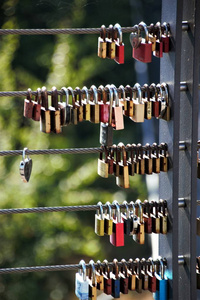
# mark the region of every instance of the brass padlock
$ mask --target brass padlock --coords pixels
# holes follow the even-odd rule
[[[112,127],[116,130],[120,130],[124,129],[124,124],[123,113],[122,106],[120,106],[118,94],[116,86],[112,84],[110,87],[113,89],[114,93],[114,99],[115,103],[113,108],[112,111]]]
[[[27,96],[25,100],[24,101],[24,117],[28,118],[32,118],[33,112],[33,103],[31,99],[32,97],[32,92],[30,88],[27,91]]]
[[[153,143],[152,152],[153,168],[153,173],[160,173],[160,159],[159,148],[157,144],[158,143]]]
[[[119,176],[116,177],[116,184],[121,187],[125,188],[129,188],[129,170],[127,162],[126,154],[126,150],[124,144],[119,142],[118,147],[122,153],[122,159],[120,163],[119,164],[120,168],[120,172]]]
[[[127,143],[126,148],[130,154],[128,158],[128,161],[127,161],[129,169],[129,174],[130,176],[134,176],[135,172],[135,168],[134,153],[134,149],[133,145],[129,144],[128,145]]]
[[[119,163],[121,162],[121,155],[120,151],[116,145],[114,143],[112,147],[115,155],[115,159],[113,163],[113,172],[116,177],[120,175],[120,167]]]
[[[158,214],[160,218],[160,232],[163,234],[167,234],[168,228],[168,218],[167,205],[167,201],[162,199],[159,200],[160,207],[159,205],[159,210]]]
[[[77,110],[78,122],[82,122],[83,120],[83,112],[82,97],[81,89],[78,87],[75,88],[76,93],[75,98],[76,103],[75,104],[77,108]]]
[[[130,258],[128,262],[129,262],[129,267],[128,271],[129,277],[129,284],[128,286],[129,290],[134,291],[135,291],[136,287],[136,276],[135,267],[133,261],[134,260]]]
[[[41,90],[39,87],[37,90],[37,94],[35,98],[35,101],[31,101],[33,102],[33,104],[32,119],[35,121],[40,121],[41,113],[41,100],[42,102],[41,95]]]
[[[144,175],[145,173],[145,164],[144,151],[142,145],[140,143],[136,145],[138,146],[137,147],[139,152],[138,151],[139,157],[138,155],[139,169],[139,173],[137,174]]]
[[[42,89],[42,103],[41,112],[40,127],[40,131],[44,132],[45,133],[50,133],[51,131],[51,119],[50,110],[48,108],[48,95],[46,87],[43,86]]]
[[[167,154],[168,147],[166,143],[161,143],[160,148],[160,171],[167,172],[169,167],[168,164],[168,152]]]
[[[93,96],[94,100],[89,102],[91,106],[90,107],[91,111],[90,116],[90,121],[94,123],[99,123],[100,121],[100,114],[98,100],[98,93],[97,89],[95,85],[92,85],[91,88],[90,88],[93,93],[94,97]]]
[[[135,260],[137,264],[136,279],[136,290],[138,293],[142,293],[142,284],[141,269],[141,263],[139,258],[136,258]]]
[[[101,261],[99,260],[97,260],[97,268],[96,273],[97,289],[103,291],[104,291],[104,279],[103,272],[103,268],[101,264]]]
[[[158,95],[158,100],[160,103],[160,109],[158,118],[161,119],[162,117],[165,113],[167,108],[167,104],[166,100],[167,96],[166,97],[166,92],[164,92],[162,86],[159,84],[157,84],[157,87],[156,85],[158,92],[159,90]]]
[[[144,84],[144,89],[145,87],[146,92],[143,92],[143,101],[145,106],[144,111],[144,118],[148,120],[150,120],[152,117],[152,101],[150,99],[150,91],[149,86],[148,84]],[[145,96],[146,93],[146,98]]]
[[[152,174],[153,170],[153,165],[152,154],[152,150],[150,144],[146,143],[145,148],[145,173],[148,174]]]
[[[146,259],[144,258],[141,259],[142,267],[141,273],[142,281],[142,289],[144,290],[148,290],[149,286],[149,277],[147,272],[147,268]]]
[[[107,58],[111,59],[115,59],[115,50],[116,52],[115,48],[114,33],[113,25],[109,25],[108,37],[106,38],[107,48]]]
[[[133,109],[133,117],[129,117],[135,122],[144,122],[144,104],[142,100],[142,93],[140,84],[136,83],[134,86],[134,92]]]
[[[85,85],[82,89],[82,91],[85,95],[85,100],[82,95],[83,114],[83,119],[87,121],[90,121],[90,107],[89,96],[88,89]]]
[[[71,119],[70,123],[75,124],[73,125],[77,125],[78,123],[78,108],[76,106],[75,100],[74,89],[73,91],[72,87],[69,87],[67,88],[69,93],[71,94],[72,98],[72,105],[69,104],[71,113],[70,116],[71,114]]]
[[[97,171],[98,175],[104,178],[108,178],[109,163],[108,162],[108,152],[106,148],[107,147],[102,146],[102,151],[100,152],[100,156],[98,160],[98,169]],[[105,159],[103,159],[103,151],[105,155]]]
[[[108,206],[108,212],[106,209],[106,213],[104,217],[104,233],[107,235],[111,235],[113,231],[113,225],[112,210],[110,202],[106,202],[107,208]]]
[[[133,105],[134,107],[133,98],[133,93],[132,89],[130,85],[126,85],[126,87],[125,88],[127,92],[126,93],[126,98],[125,102],[126,110],[124,107],[124,115],[126,115],[128,117],[132,118],[133,116]],[[127,98],[127,93],[130,96],[128,97]]]
[[[101,202],[98,202],[99,208],[97,211],[97,213],[95,215],[95,233],[100,236],[104,236],[104,216],[102,204]],[[100,213],[99,215],[99,211],[100,209]]]
[[[137,204],[136,210],[136,214],[139,218],[138,229],[137,233],[133,235],[133,237],[134,241],[140,244],[144,244],[145,242],[145,229],[144,225],[145,227],[143,216],[143,209],[141,201],[138,198],[135,203]],[[139,210],[139,214],[138,212]]]
[[[62,87],[61,90],[61,92],[64,92],[66,99],[66,100],[64,103],[62,99],[63,97],[62,93],[60,96],[60,103],[59,103],[61,118],[61,124],[62,126],[66,126],[70,124],[71,122],[71,113],[72,107],[73,106],[69,105],[69,92],[67,88],[66,87]]]
[[[99,57],[104,59],[105,57],[106,59],[107,53],[107,44],[105,39],[106,37],[106,29],[105,25],[103,25],[101,26],[101,30],[100,37],[98,39],[98,55]]]
[[[127,105],[126,96],[125,89],[123,85],[120,85],[119,88],[119,90],[121,90],[118,94],[120,99],[120,103],[123,108],[123,113],[124,115],[124,111],[127,110]]]
[[[58,133],[56,134],[61,133],[61,124],[60,111],[58,107],[58,95],[56,87],[52,87],[51,104],[51,106],[49,108],[51,115],[51,132]]]

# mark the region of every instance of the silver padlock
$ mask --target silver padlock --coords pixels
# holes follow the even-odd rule
[[[85,262],[86,261],[82,260],[78,263],[82,266],[82,270],[80,270],[80,268],[78,273],[76,273],[75,282],[75,293],[77,297],[81,300],[88,300],[89,296],[89,285],[86,274],[86,269]]]
[[[23,182],[27,183],[29,180],[31,175],[32,167],[32,159],[27,156],[27,158],[25,158],[26,152],[28,149],[29,148],[24,148],[23,153],[22,159],[23,159],[20,163],[20,165],[19,169],[21,177],[23,181]]]

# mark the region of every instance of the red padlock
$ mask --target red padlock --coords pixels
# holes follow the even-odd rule
[[[147,26],[144,22],[139,23],[139,25],[144,29],[145,33],[145,40],[143,37],[140,44],[137,48],[133,48],[132,57],[139,61],[146,63],[150,63],[152,60],[152,44],[153,43],[149,42],[149,38]],[[138,33],[139,37],[141,35],[139,27],[138,28]]]
[[[158,28],[159,32],[157,34],[156,45],[156,49],[157,50],[153,51],[153,55],[156,57],[160,58],[163,57],[163,47],[162,36],[162,32],[160,22],[157,22],[156,25]]]
[[[162,38],[161,39],[163,43],[163,51],[164,53],[168,53],[169,52],[170,40],[168,27],[166,22],[164,22],[163,25],[165,27],[164,34],[162,34]]]
[[[158,94],[156,86],[153,82],[150,86],[151,87],[149,88],[154,90],[154,95],[155,96],[151,97],[152,105],[152,116],[156,118],[159,118],[160,110],[161,105],[159,104],[161,104],[158,98]],[[152,91],[151,92],[152,94]]]
[[[124,246],[124,223],[121,217],[121,214],[120,207],[117,202],[118,201],[114,201],[113,203],[116,207],[115,212],[117,211],[115,218],[113,218],[113,232],[110,236],[110,243],[115,246],[117,247]]]
[[[121,26],[117,23],[116,25],[115,23],[114,29],[115,45],[115,58],[114,60],[119,64],[124,64],[124,43],[122,41],[122,31]],[[117,35],[119,35],[119,38],[117,38]]]
[[[98,88],[100,91],[101,89],[102,97],[101,94],[98,94],[98,100],[100,112],[100,122],[107,123],[109,122],[109,104],[107,104],[107,94],[105,90],[103,85],[100,85]]]

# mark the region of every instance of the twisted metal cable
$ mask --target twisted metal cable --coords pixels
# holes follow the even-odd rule
[[[75,270],[82,269],[82,265],[78,264],[73,264],[69,265],[61,265],[41,266],[28,267],[8,268],[4,268],[0,269],[0,274],[26,273],[41,272],[45,271],[49,272],[54,271],[62,271]],[[145,261],[140,261],[141,265],[151,265],[151,262],[147,260]],[[97,268],[101,265],[102,267],[106,267],[106,264],[104,263],[99,264],[95,263],[93,267]],[[160,261],[159,260],[155,260],[153,261],[155,265],[159,265],[160,263]],[[111,267],[115,266],[113,262],[110,262],[107,264]],[[85,265],[87,269],[91,268],[91,265],[87,264],[85,264]],[[131,263],[135,266],[139,265],[138,264],[138,263],[134,261]],[[167,265],[167,261],[164,257],[163,262],[166,266]],[[123,264],[119,261],[118,264],[120,268]],[[130,262],[126,261],[126,263],[129,267],[130,263]]]

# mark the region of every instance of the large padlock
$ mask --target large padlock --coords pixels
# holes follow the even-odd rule
[[[32,92],[30,88],[27,91],[27,96],[25,100],[24,101],[24,117],[28,118],[32,118],[33,112],[33,103],[31,99],[32,97]]]
[[[90,105],[88,89],[85,85],[82,89],[82,92],[85,93],[85,98],[86,99],[82,98],[83,112],[83,119],[86,121],[90,121]]]
[[[41,113],[41,100],[42,102],[41,95],[41,90],[39,87],[37,90],[37,94],[35,98],[35,101],[31,101],[33,102],[33,104],[32,119],[35,121],[40,121]]]
[[[115,23],[114,30],[114,35],[117,35],[120,37],[118,38],[115,36],[115,58],[114,60],[119,64],[124,64],[124,44],[122,40],[122,31],[121,26],[117,23],[116,25]]]
[[[144,103],[142,99],[142,94],[141,87],[139,83],[136,83],[134,86],[134,92],[133,109],[133,117],[129,117],[135,122],[144,122]]]
[[[115,213],[115,217],[113,219],[113,231],[111,235],[110,236],[110,243],[115,246],[117,247],[124,246],[124,223],[121,217],[121,214],[120,207],[116,201],[115,201],[112,203],[116,206]]]
[[[165,267],[162,259],[159,255],[158,259],[160,263],[160,270],[159,274],[157,271],[155,274],[157,282],[157,286],[155,295],[154,299],[157,300],[167,300],[168,298],[168,280],[166,276],[165,275]]]
[[[142,41],[142,37],[140,33],[140,30],[138,25],[135,25],[134,27],[135,31],[131,33],[129,38],[130,42],[130,43],[132,47],[133,48],[137,49],[140,45]]]
[[[149,38],[147,26],[144,22],[140,22],[142,23],[139,23],[139,26],[143,28],[145,32],[145,40],[143,37],[140,44],[137,48],[133,48],[132,55],[132,57],[139,61],[146,63],[150,63],[152,60],[152,44],[149,40]],[[141,35],[139,27],[138,28],[138,35]]]
[[[51,119],[50,110],[48,108],[48,95],[46,87],[43,86],[42,89],[42,105],[41,110],[40,127],[40,131],[44,132],[45,133],[50,133],[51,131]]]
[[[75,293],[77,297],[81,300],[88,300],[89,294],[89,284],[87,278],[85,262],[86,261],[82,260],[78,264],[82,266],[82,271],[80,268],[78,273],[76,273],[75,284]]]
[[[51,114],[51,132],[58,133],[56,134],[61,133],[61,124],[60,111],[58,105],[58,93],[56,87],[52,87],[51,104],[51,105],[49,109]]]
[[[95,85],[92,85],[91,88],[90,88],[93,93],[93,99],[94,97],[93,101],[90,101],[90,106],[91,104],[90,110],[91,108],[90,117],[90,121],[94,123],[99,123],[100,119],[99,105],[98,102],[98,94],[97,89]]]
[[[108,36],[106,39],[107,53],[107,58],[111,59],[115,59],[115,46],[113,25],[109,25],[108,33],[107,37]]]
[[[98,39],[98,56],[101,58],[106,58],[107,53],[106,49],[107,51],[107,44],[105,39],[106,37],[106,29],[105,25],[103,25],[101,26],[101,30],[100,37]]]
[[[112,127],[116,130],[120,130],[124,129],[124,125],[123,112],[121,104],[119,101],[118,93],[117,90],[116,86],[112,84],[110,87],[113,89],[114,93],[114,100],[115,100],[113,109],[112,110]]]

